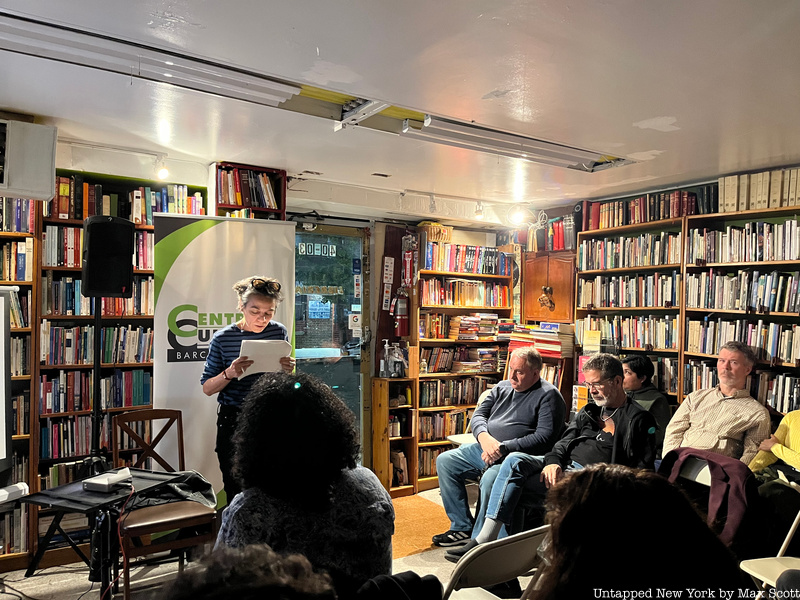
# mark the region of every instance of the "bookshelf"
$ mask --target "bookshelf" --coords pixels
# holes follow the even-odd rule
[[[600,349],[621,354],[644,352],[657,364],[659,387],[678,402],[694,390],[716,385],[716,360],[721,343],[738,339],[754,348],[759,357],[749,381],[751,395],[779,414],[800,407],[800,233],[800,196],[797,184],[799,169],[791,168],[719,177],[719,183],[690,186],[679,190],[642,194],[633,199],[586,203],[586,230],[579,234],[575,313],[577,341],[585,353]]]
[[[576,340],[585,353],[600,351],[611,352],[622,356],[632,353],[646,353],[656,365],[656,380],[661,391],[677,402],[682,338],[684,217],[676,217],[613,227],[583,231],[578,236],[575,318]]]
[[[9,427],[12,438],[12,470],[10,483],[24,482],[31,484],[31,446],[33,423],[31,413],[35,341],[32,332],[37,302],[36,269],[37,262],[36,225],[36,203],[30,200],[13,198],[0,198],[0,255],[2,259],[2,274],[0,280],[1,286],[17,286],[20,290],[10,293],[10,325],[11,395],[12,413]],[[31,520],[27,506],[11,503],[0,514],[3,524],[0,536],[0,569],[7,570],[25,566],[31,546],[30,532]]]
[[[228,216],[238,218],[252,218],[286,220],[286,204],[287,174],[285,170],[226,162],[218,162],[211,166],[214,185],[211,203],[214,207],[212,213],[218,216]]]
[[[418,408],[416,438],[416,492],[439,486],[435,471],[436,456],[452,447],[446,436],[466,432],[480,393],[502,380],[508,356],[508,342],[497,340],[497,323],[500,318],[507,319],[513,315],[513,288],[511,255],[490,247],[429,241],[425,232],[420,232],[420,268],[411,304],[411,345],[418,347],[420,362],[425,358],[427,373],[420,372],[416,382]]]
[[[101,400],[106,417],[101,439],[109,447],[110,414],[150,407],[152,394],[152,333],[154,308],[153,215],[162,212],[181,214],[205,214],[206,188],[58,169],[54,199],[47,203],[4,199],[0,203],[3,213],[0,247],[3,271],[1,284],[18,284],[17,320],[12,326],[12,355],[16,360],[12,380],[12,400],[15,432],[12,438],[13,478],[26,480],[32,491],[65,483],[77,477],[81,459],[88,457],[92,397],[93,337],[99,334],[103,341]],[[102,315],[102,331],[94,332],[93,302],[81,295],[81,265],[84,217],[102,213],[130,219],[135,222],[134,293],[131,299],[104,298],[98,302]],[[17,546],[15,537],[12,547],[23,551],[0,555],[0,571],[26,567],[53,514],[35,508],[18,517],[24,520],[25,532]],[[77,556],[70,548],[48,549],[41,565],[53,565],[74,560]],[[85,524],[75,523],[76,530],[88,532]]]
[[[418,470],[415,461],[417,454],[415,441],[417,405],[416,396],[416,380],[412,378],[372,378],[372,414],[373,432],[372,443],[373,469],[381,482],[393,498],[414,494],[416,490],[414,473]]]

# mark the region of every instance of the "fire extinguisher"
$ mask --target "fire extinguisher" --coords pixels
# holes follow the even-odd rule
[[[395,317],[394,332],[395,336],[404,337],[409,335],[408,299],[408,297],[399,292],[392,305],[391,314]]]

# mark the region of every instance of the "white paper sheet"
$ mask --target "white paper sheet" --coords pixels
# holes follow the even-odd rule
[[[253,360],[255,363],[246,370],[245,375],[250,375],[263,372],[278,372],[282,370],[280,363],[280,357],[290,356],[292,348],[290,343],[283,340],[244,340],[241,345],[240,356],[247,356],[249,360]]]

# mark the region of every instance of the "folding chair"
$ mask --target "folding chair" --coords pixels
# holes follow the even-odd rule
[[[216,536],[216,511],[198,502],[188,500],[138,508],[120,516],[119,528],[123,567],[124,599],[130,600],[130,559],[166,551],[179,550],[179,572],[183,569],[185,552],[190,548],[213,542]],[[166,472],[185,471],[181,411],[165,409],[145,409],[114,416],[112,452],[114,467],[124,466],[120,453],[125,435],[133,442],[139,455],[132,466],[139,469],[150,459],[160,465]],[[158,452],[156,447],[174,427],[177,438],[177,469]],[[144,543],[153,534],[164,533],[180,529],[182,534],[192,532],[176,539],[167,536]],[[141,422],[145,427],[136,424]]]
[[[448,600],[451,596],[458,600],[489,598],[497,598],[493,595],[480,588],[495,585],[528,574],[535,568],[540,560],[537,551],[549,529],[549,524],[542,527],[476,546],[461,558],[457,564],[446,587],[442,600]],[[535,586],[535,575],[522,597],[525,598]]]
[[[791,569],[800,569],[800,558],[784,556],[800,524],[800,512],[799,510],[780,548],[776,557],[770,557],[745,560],[740,563],[740,568],[752,578],[756,585],[764,589],[768,587],[775,587],[778,578],[785,571]],[[793,482],[785,482],[796,491],[800,493],[800,486]]]

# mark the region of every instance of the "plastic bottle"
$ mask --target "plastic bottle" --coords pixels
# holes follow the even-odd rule
[[[419,366],[419,370],[421,374],[429,373],[428,372],[428,366],[427,362],[425,358],[421,358]]]

